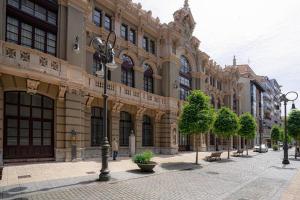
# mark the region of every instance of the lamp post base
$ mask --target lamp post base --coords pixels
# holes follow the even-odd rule
[[[288,159],[284,159],[282,162],[282,164],[286,165],[291,163],[289,161]]]
[[[101,172],[99,176],[99,181],[109,181],[111,177],[109,173],[109,172],[104,173],[106,172]]]

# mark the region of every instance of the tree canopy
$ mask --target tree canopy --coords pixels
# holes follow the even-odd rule
[[[239,121],[237,115],[232,111],[229,108],[223,107],[218,111],[214,125],[214,132],[218,135],[228,138],[231,136],[236,134],[239,128]]]
[[[271,140],[275,143],[276,143],[282,139],[282,134],[280,129],[281,128],[277,126],[273,126],[271,132]]]
[[[288,118],[287,128],[289,135],[293,137],[295,140],[299,140],[300,138],[300,110],[292,110],[289,115]]]
[[[246,138],[247,139],[254,139],[256,134],[256,126],[257,128],[256,122],[253,116],[249,113],[243,113],[239,118],[239,122],[240,126],[238,132],[238,134],[242,137]]]

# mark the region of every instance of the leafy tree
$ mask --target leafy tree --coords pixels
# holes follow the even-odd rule
[[[197,137],[201,134],[207,133],[211,128],[214,118],[214,112],[211,106],[209,97],[199,90],[196,90],[191,92],[191,93],[187,98],[187,102],[188,103],[184,104],[183,109],[180,116],[179,123],[179,129],[181,134],[192,135],[196,135],[196,164],[198,164],[198,143],[199,137]]]
[[[222,136],[227,139],[228,155],[228,160],[230,157],[230,140],[231,136],[235,135],[237,132],[239,128],[239,121],[237,115],[232,111],[228,108],[223,107],[218,111],[214,125],[214,132],[218,135]]]
[[[253,116],[249,113],[244,113],[239,117],[239,121],[240,127],[238,131],[238,134],[246,139],[246,144],[247,154],[248,156],[248,140],[254,139],[256,134],[256,122]]]
[[[277,144],[279,140],[280,142],[282,139],[282,134],[281,130],[279,126],[273,126],[271,132],[271,136],[272,144]]]
[[[295,159],[297,159],[297,153],[298,145],[300,138],[300,110],[292,110],[289,115],[288,118],[287,129],[290,136],[293,137],[296,142],[295,155]]]

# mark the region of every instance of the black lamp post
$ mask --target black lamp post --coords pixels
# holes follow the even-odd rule
[[[102,167],[100,171],[99,180],[102,181],[106,181],[110,180],[110,176],[108,166],[109,149],[110,147],[108,140],[107,128],[108,108],[107,82],[108,76],[107,78],[108,67],[112,70],[118,67],[115,63],[114,60],[114,54],[115,56],[114,49],[113,50],[116,40],[116,36],[115,32],[111,32],[110,32],[105,43],[105,45],[99,37],[96,37],[92,39],[91,44],[94,48],[96,50],[94,54],[94,58],[97,62],[97,66],[100,66],[98,71],[96,73],[99,77],[103,77],[104,81],[103,97],[104,101],[104,112],[103,129],[104,135],[102,143]],[[109,42],[110,37],[112,33],[113,33],[114,37],[112,46]]]
[[[283,102],[284,102],[284,130],[285,134],[284,145],[284,157],[282,163],[283,164],[290,164],[288,157],[288,147],[287,130],[287,112],[286,105],[287,107],[287,102],[292,101],[293,101],[292,109],[295,109],[295,105],[294,102],[298,97],[298,93],[293,91],[291,91],[285,94],[282,94],[280,97],[280,101]],[[295,98],[291,99],[290,99],[286,97],[290,94],[294,94],[296,95]]]

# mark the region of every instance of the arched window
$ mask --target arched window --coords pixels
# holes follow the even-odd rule
[[[129,144],[129,137],[130,133],[133,128],[132,127],[132,119],[130,113],[122,111],[121,113],[120,111],[120,121],[119,128],[120,126],[119,132],[120,136],[119,138],[120,142],[120,146],[128,146]]]
[[[122,70],[122,75],[121,79],[122,83],[128,86],[133,87],[134,87],[134,69],[133,71],[134,64],[131,58],[128,56],[124,54],[122,57],[122,59],[123,61],[121,66]]]
[[[234,93],[233,98],[233,111],[235,112],[239,111],[237,110],[238,106],[238,102],[237,98],[236,93]]]
[[[92,107],[91,112],[91,146],[100,146],[104,135],[103,128],[103,109],[99,107]]]
[[[180,59],[181,63],[180,71],[179,75],[180,81],[180,99],[184,101],[189,94],[190,89],[191,91],[191,76],[190,74],[191,68],[187,59],[183,56],[182,55]]]
[[[142,134],[142,145],[145,146],[153,146],[153,131],[151,119],[149,116],[145,115],[143,117]]]
[[[218,99],[218,106],[217,104],[219,110],[221,107],[221,101],[222,100]]]
[[[153,93],[154,89],[152,88],[154,88],[153,83],[153,71],[150,65],[146,64],[144,64],[144,90],[148,92]]]
[[[213,107],[214,109],[215,107],[215,100],[213,95],[211,95],[211,103]]]

